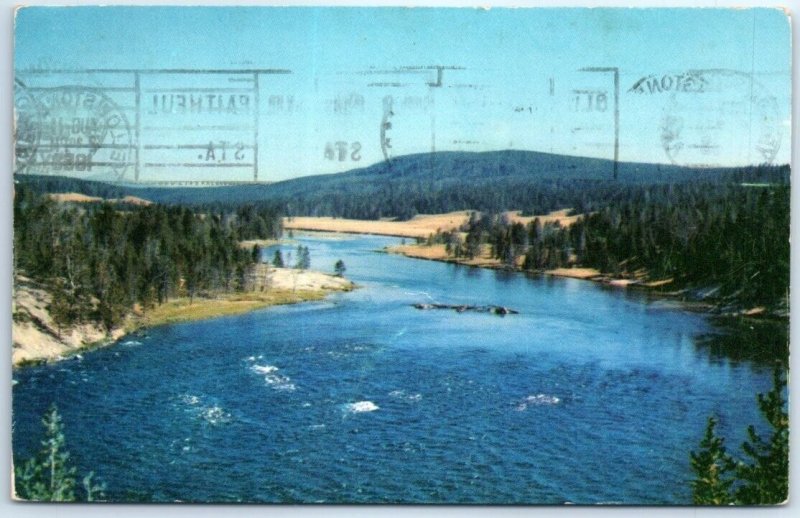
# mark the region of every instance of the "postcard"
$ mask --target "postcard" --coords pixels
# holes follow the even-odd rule
[[[780,505],[788,499],[789,240],[791,125],[791,37],[789,13],[779,8],[712,9],[97,6],[18,8],[14,37],[14,242],[12,331],[13,499],[21,501],[152,502],[289,504]]]

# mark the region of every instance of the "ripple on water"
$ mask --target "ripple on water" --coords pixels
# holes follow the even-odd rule
[[[250,368],[251,371],[257,374],[263,375],[265,382],[275,390],[282,391],[292,391],[296,390],[296,387],[289,377],[278,373],[279,369],[278,367],[270,365],[266,365],[253,364]],[[255,361],[254,357],[249,357],[248,361]]]
[[[394,399],[412,401],[412,402],[421,401],[422,397],[421,393],[408,394],[403,390],[393,390],[387,394]]]
[[[558,405],[562,400],[556,396],[544,394],[540,394],[530,395],[523,399],[516,407],[516,411],[525,411],[530,406],[547,406]]]
[[[183,394],[178,398],[184,410],[186,411],[196,419],[206,422],[212,425],[223,424],[231,421],[231,415],[217,404],[209,403],[204,402],[200,396],[189,394]]]
[[[363,413],[372,412],[378,410],[381,408],[371,401],[364,400],[353,403],[346,404],[344,407],[345,411],[349,413]]]
[[[28,457],[40,448],[42,415],[51,401],[57,402],[68,429],[87,438],[70,445],[70,451],[104,480],[112,500],[217,501],[232,494],[254,502],[308,503],[323,498],[333,503],[393,501],[407,503],[582,503],[622,501],[628,504],[691,503],[687,452],[698,441],[709,413],[719,412],[732,445],[745,440],[746,424],[761,422],[753,395],[770,387],[770,375],[743,363],[721,365],[693,346],[699,317],[648,312],[594,286],[529,280],[516,285],[487,271],[471,277],[463,268],[423,261],[403,270],[404,259],[375,253],[361,265],[343,253],[350,270],[365,280],[363,289],[347,295],[340,311],[271,310],[252,315],[153,329],[150,337],[130,336],[122,347],[83,353],[84,359],[14,370],[14,453]],[[425,297],[393,294],[381,282],[402,277],[403,290],[425,285],[437,298],[470,297],[477,293],[502,293],[509,304],[538,317],[475,323],[455,315],[434,319],[405,308]],[[279,392],[278,386],[297,383],[297,392]],[[657,465],[659,477],[646,476]],[[101,392],[89,409],[85,402]],[[550,324],[551,316],[565,326]],[[554,308],[550,316],[539,309]]]

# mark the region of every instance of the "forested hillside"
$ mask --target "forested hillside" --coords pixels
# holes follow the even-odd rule
[[[229,286],[236,281],[240,263],[223,242],[280,234],[279,214],[330,216],[366,219],[388,218],[407,219],[417,215],[472,209],[485,215],[470,223],[466,242],[459,243],[455,236],[447,236],[452,254],[474,254],[480,243],[491,243],[496,257],[535,270],[575,265],[595,268],[614,276],[671,281],[669,286],[702,290],[704,295],[779,308],[787,306],[789,246],[789,166],[754,166],[738,168],[692,169],[669,165],[620,163],[616,180],[612,161],[523,151],[500,151],[481,153],[446,152],[405,156],[346,173],[301,178],[272,184],[198,188],[163,188],[102,184],[58,177],[17,177],[18,201],[37,208],[29,192],[76,192],[109,198],[132,195],[172,206],[131,212],[123,217],[109,207],[91,208],[86,214],[75,209],[59,208],[66,216],[61,232],[89,232],[91,236],[70,237],[90,250],[98,249],[110,228],[119,236],[110,266],[127,301],[146,301],[175,293],[178,279],[185,278],[190,292],[209,286]],[[509,209],[537,215],[565,207],[587,217],[567,229],[533,222],[527,228],[489,216]],[[43,245],[30,236],[51,235],[49,228],[25,228],[56,223],[27,209],[16,218],[15,239],[32,242],[18,244],[18,250],[29,255],[27,246],[61,246],[56,255],[64,255],[59,239],[45,239]],[[68,271],[42,251],[37,255],[20,256],[20,267],[41,273]],[[104,281],[93,278],[90,294],[105,294]],[[147,231],[176,244],[153,244],[159,240],[142,237]],[[156,258],[166,254],[169,274],[164,274]],[[131,275],[122,262],[131,260],[141,269]],[[177,204],[184,204],[209,217],[200,218]],[[156,279],[166,279],[170,282],[159,289]],[[130,287],[141,277],[146,286]],[[139,222],[140,230],[132,233],[133,222]]]
[[[63,178],[18,175],[17,180],[41,192],[76,192],[108,198],[132,195],[160,203],[189,205],[228,210],[243,203],[254,203],[294,216],[329,216],[365,219],[388,217],[407,219],[415,215],[470,210],[497,212],[512,209],[538,214],[567,207],[583,212],[595,210],[624,200],[641,186],[692,183],[788,183],[789,170],[787,166],[695,169],[662,164],[618,163],[618,179],[613,178],[614,164],[611,160],[576,157],[526,151],[498,151],[480,153],[446,152],[403,156],[367,167],[339,174],[304,177],[276,183],[214,187],[146,187],[131,185],[109,185]]]
[[[253,262],[252,252],[238,247],[238,240],[273,237],[281,233],[281,223],[277,213],[247,205],[228,212],[196,212],[186,207],[157,205],[121,207],[107,203],[97,204],[58,203],[18,184],[14,204],[14,245],[15,273],[33,279],[47,288],[54,299],[49,311],[57,322],[66,328],[82,322],[100,322],[109,330],[118,325],[125,314],[137,303],[144,309],[178,295],[192,297],[207,290],[236,290],[242,287],[246,268]]]
[[[519,210],[532,214],[542,214],[569,206],[580,212],[592,211],[623,201],[642,186],[703,182],[710,183],[782,183],[788,181],[788,167],[694,169],[660,164],[618,163],[618,178],[613,177],[613,161],[524,151],[501,151],[480,153],[441,153],[407,156],[343,174],[300,178],[270,186],[270,199],[283,201],[288,215],[331,216],[364,219],[387,217],[407,219],[417,214],[430,214],[464,210],[488,211]]]
[[[675,185],[640,186],[626,190],[625,196],[594,211],[565,228],[556,222],[543,224],[537,218],[526,226],[491,214],[472,218],[463,240],[459,234],[448,234],[439,237],[452,255],[468,257],[477,253],[480,243],[490,243],[493,256],[511,266],[520,264],[527,270],[541,270],[572,266],[591,267],[613,276],[644,281],[662,280],[669,290],[688,288],[697,290],[696,295],[741,306],[765,305],[780,313],[788,309],[790,193],[788,185],[764,185],[716,184],[698,182]]]

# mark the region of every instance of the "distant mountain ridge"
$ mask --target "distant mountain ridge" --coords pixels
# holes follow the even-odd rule
[[[442,152],[408,155],[341,173],[301,177],[276,183],[209,187],[154,187],[103,183],[59,177],[19,175],[16,179],[44,192],[74,192],[107,198],[119,198],[129,195],[157,202],[199,205],[220,204],[265,203],[281,206],[289,215],[320,215],[363,218],[393,217],[408,218],[417,213],[433,213],[464,209],[487,210],[520,209],[539,213],[569,206],[592,206],[625,189],[635,186],[691,182],[752,182],[789,183],[789,166],[756,166],[736,168],[690,168],[673,165],[621,162],[617,163],[617,179],[614,179],[614,164],[612,160],[561,155],[529,151],[506,150],[476,153],[462,152]]]

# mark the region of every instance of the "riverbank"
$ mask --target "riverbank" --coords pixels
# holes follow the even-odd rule
[[[594,268],[582,267],[567,267],[533,271],[522,269],[524,257],[519,256],[512,266],[492,257],[490,245],[482,245],[479,253],[474,258],[454,257],[448,254],[444,244],[437,243],[431,244],[421,243],[418,239],[417,243],[397,245],[385,248],[385,252],[413,258],[491,269],[511,270],[526,273],[535,273],[550,276],[585,280],[611,287],[644,291],[658,297],[671,300],[688,310],[712,314],[723,317],[758,319],[767,318],[788,319],[788,309],[780,307],[770,308],[757,304],[727,299],[717,299],[713,297],[713,290],[690,289],[676,285],[674,278],[650,279],[643,270],[626,276],[614,276]],[[407,222],[354,220],[322,217],[293,218],[285,222],[287,228],[317,232],[388,235],[398,237],[414,237],[414,233],[421,237],[422,229],[429,230],[440,223],[467,222],[472,211],[435,215],[420,215]],[[538,216],[521,216],[518,210],[505,213],[512,221],[527,222],[539,217],[541,221],[557,221],[565,227],[581,216],[568,216],[569,210],[565,209]],[[458,226],[437,226],[436,231],[443,232],[457,230]]]
[[[388,247],[384,250],[388,253],[397,254],[412,258],[429,260],[459,264],[467,266],[495,269],[510,269],[509,265],[504,264],[498,259],[491,256],[491,250],[489,245],[482,245],[479,254],[472,258],[459,257],[457,258],[447,253],[445,245],[441,244],[407,244]],[[592,280],[605,277],[599,270],[592,268],[576,268],[561,268],[543,271],[542,273],[549,275],[587,280]],[[523,257],[519,257],[515,266],[515,270],[523,271],[521,267]]]
[[[418,215],[408,221],[378,220],[361,220],[327,217],[300,217],[284,218],[284,228],[288,230],[358,234],[368,234],[420,239],[442,232],[458,231],[468,224],[470,216],[475,211],[458,211],[444,214]],[[483,244],[479,253],[474,258],[454,257],[448,254],[444,244],[418,243],[412,244],[403,244],[389,247],[384,251],[412,258],[430,260],[491,269],[513,269],[522,272],[523,256],[517,257],[514,265],[510,266],[493,257],[489,245]],[[647,280],[642,278],[629,278],[613,277],[594,268],[578,267],[544,270],[537,272],[546,275],[587,280],[612,286],[625,288],[631,286],[649,289],[668,289],[673,280],[669,279]],[[543,224],[557,222],[563,227],[569,226],[580,219],[583,215],[569,215],[572,209],[561,209],[544,215],[522,216],[520,211],[507,211],[502,214],[510,221],[526,225],[538,218]]]
[[[396,221],[392,219],[372,220],[362,220],[327,217],[298,217],[284,218],[284,229],[289,230],[300,230],[380,235],[410,238],[419,238],[423,239],[438,232],[445,232],[459,229],[468,223],[471,215],[476,211],[466,210],[440,214],[420,214],[407,221]],[[568,226],[583,216],[579,215],[569,215],[572,209],[562,209],[545,215],[527,216],[522,216],[520,211],[507,211],[502,214],[512,222],[518,222],[524,225],[537,218],[544,224],[557,221],[563,226]]]
[[[269,268],[263,270],[266,277],[258,290],[233,293],[216,293],[190,299],[186,297],[177,298],[145,311],[137,308],[125,317],[124,323],[108,332],[100,325],[84,324],[61,330],[48,311],[53,297],[38,284],[24,277],[18,277],[13,298],[12,323],[12,366],[17,367],[26,364],[60,360],[86,350],[109,345],[126,335],[141,329],[163,324],[199,320],[243,313],[272,306],[320,300],[335,292],[351,291],[355,286],[352,282],[344,278],[313,271],[303,271],[285,268]]]
[[[384,250],[388,253],[402,255],[406,257],[444,262],[482,268],[510,270],[522,272],[531,272],[522,268],[524,257],[518,257],[514,267],[503,263],[498,259],[491,256],[491,246],[485,244],[481,246],[480,253],[473,258],[457,257],[448,254],[444,244],[407,244],[388,247]],[[580,279],[621,288],[641,288],[651,290],[666,288],[672,283],[674,279],[648,280],[643,277],[635,278],[614,277],[594,268],[582,267],[562,267],[554,269],[532,271],[532,272],[550,276]],[[660,291],[658,295],[673,296],[680,293],[676,291]],[[749,310],[748,316],[760,313]]]
[[[422,259],[459,264],[467,266],[495,269],[511,269],[519,271],[524,271],[521,267],[522,257],[518,258],[516,265],[512,267],[491,256],[491,250],[489,245],[482,245],[480,253],[473,258],[455,257],[448,254],[444,244],[427,245],[423,244],[405,244],[385,248],[387,253],[397,254],[412,258]],[[623,287],[632,284],[633,280],[623,279],[612,279],[602,274],[599,270],[592,268],[573,267],[575,268],[559,268],[538,272],[547,275],[595,281]]]
[[[518,257],[515,266],[510,266],[491,256],[491,249],[489,245],[482,245],[480,252],[475,258],[454,257],[448,254],[443,244],[406,244],[387,247],[385,253],[402,255],[406,257],[491,269],[511,270],[526,273],[536,273],[549,276],[579,279],[617,288],[642,290],[666,299],[674,300],[684,309],[706,313],[712,313],[716,316],[722,317],[758,319],[769,318],[788,319],[788,312],[771,311],[763,305],[744,305],[740,306],[724,305],[710,297],[702,295],[696,289],[693,295],[688,289],[671,288],[674,282],[672,278],[652,280],[647,278],[642,271],[637,276],[625,277],[615,277],[594,268],[580,267],[565,267],[546,270],[530,271],[522,268],[522,257]]]

